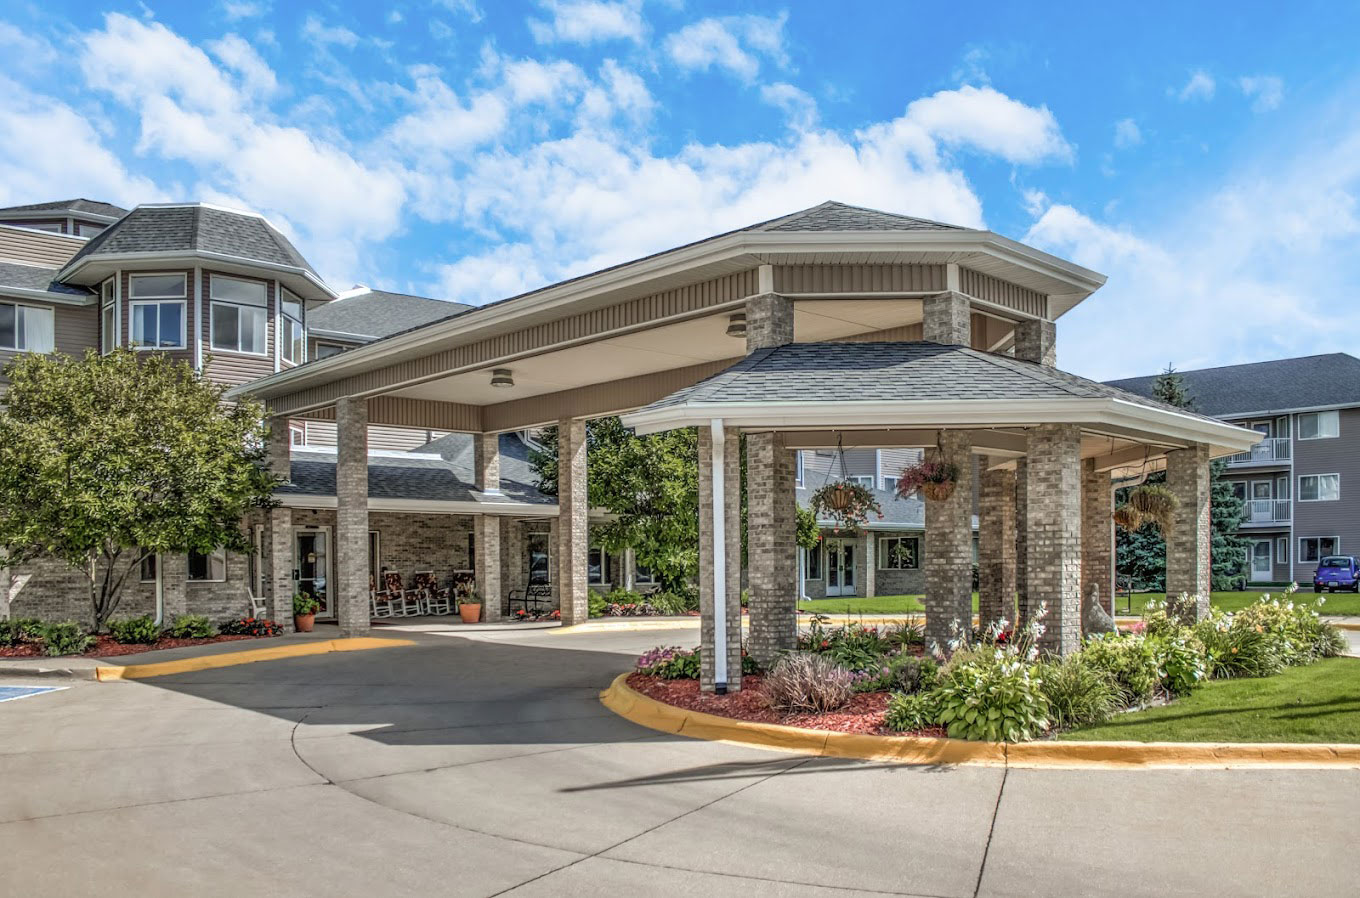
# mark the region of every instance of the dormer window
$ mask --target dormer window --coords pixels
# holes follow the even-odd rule
[[[137,349],[182,349],[186,347],[186,276],[181,274],[168,274],[132,275],[129,279],[129,293],[130,339]]]
[[[263,355],[266,351],[267,337],[267,295],[265,285],[259,282],[213,275],[210,282],[211,314],[211,347],[216,350]]]

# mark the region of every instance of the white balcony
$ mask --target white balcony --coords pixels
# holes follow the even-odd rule
[[[1265,499],[1263,500],[1249,500],[1246,504],[1246,513],[1243,524],[1267,524],[1288,523],[1291,518],[1291,502],[1286,499]]]
[[[1291,446],[1289,438],[1266,438],[1253,447],[1250,451],[1231,456],[1228,460],[1228,466],[1234,466],[1267,464],[1290,460],[1291,455]]]

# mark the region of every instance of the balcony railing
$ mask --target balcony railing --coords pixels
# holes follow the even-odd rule
[[[1286,499],[1270,499],[1266,500],[1250,500],[1246,503],[1247,507],[1244,523],[1255,524],[1288,523],[1291,518],[1291,502]]]
[[[1289,460],[1291,456],[1290,442],[1289,438],[1266,438],[1254,446],[1249,451],[1231,456],[1227,461],[1230,466],[1266,463]]]

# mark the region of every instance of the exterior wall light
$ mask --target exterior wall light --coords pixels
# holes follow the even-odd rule
[[[502,368],[493,370],[490,382],[492,387],[501,388],[510,388],[514,386],[511,370]]]
[[[725,332],[728,337],[743,338],[747,337],[747,330],[746,315],[743,313],[737,313],[729,316],[729,322]]]

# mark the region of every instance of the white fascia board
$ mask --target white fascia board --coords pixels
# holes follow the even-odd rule
[[[1124,426],[1188,442],[1211,444],[1227,455],[1247,450],[1263,436],[1248,429],[1170,411],[1140,406],[1123,400],[1100,398],[1076,398],[1068,400],[947,400],[900,402],[839,402],[825,407],[813,402],[704,403],[679,405],[623,414],[622,423],[642,434],[696,425],[715,416],[743,429],[914,428],[1031,427],[1049,422]]]
[[[455,317],[383,339],[357,349],[251,382],[249,393],[262,399],[380,367],[386,359],[426,351],[429,344],[459,336],[474,338],[479,331],[513,325],[516,319],[569,305],[599,293],[619,290],[706,265],[764,253],[928,251],[942,253],[985,252],[1073,285],[1079,292],[1090,293],[1105,283],[1105,276],[986,231],[954,232],[819,232],[797,233],[742,232],[716,238],[476,308]],[[240,396],[248,391],[236,387],[228,396]]]
[[[371,342],[379,338],[374,335],[367,335],[341,331],[313,328],[309,326],[307,330],[309,336],[313,336],[350,342],[358,342],[362,343]]]
[[[170,266],[182,262],[191,266],[201,264],[205,261],[237,265],[294,275],[313,285],[331,299],[336,297],[335,291],[314,274],[301,267],[221,253],[198,250],[185,250],[170,252],[95,253],[82,257],[73,265],[69,265],[60,271],[59,279],[68,280],[86,267],[99,263],[114,265],[134,261],[153,261]]]
[[[508,501],[465,501],[369,497],[367,509],[371,512],[384,512],[469,515],[484,514],[504,516],[555,517],[560,513],[557,504],[547,505]],[[338,504],[336,497],[293,494],[288,493],[274,496],[282,506],[292,508],[335,509]]]
[[[40,234],[47,236],[71,240],[84,245],[90,238],[71,234],[49,231],[17,224],[0,224],[0,229],[21,231],[26,234]],[[42,216],[33,216],[34,219],[50,219],[57,216],[49,215]]]
[[[24,300],[30,300],[62,305],[81,306],[93,305],[98,297],[92,294],[86,296],[52,293],[54,292],[9,286],[0,286],[0,296]]]
[[[1360,403],[1353,402],[1349,403],[1332,404],[1272,410],[1266,410],[1247,412],[1234,412],[1216,417],[1221,419],[1232,418],[1253,418],[1258,419],[1313,412],[1336,410],[1342,410],[1360,407]]]

